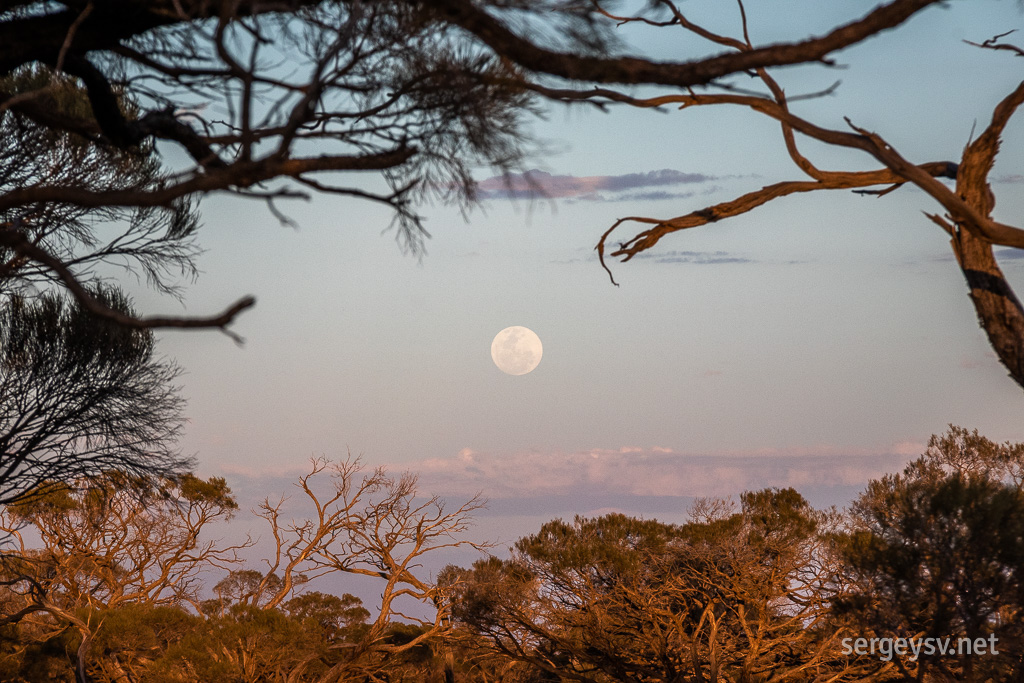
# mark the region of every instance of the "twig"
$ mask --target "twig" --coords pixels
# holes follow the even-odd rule
[[[134,329],[179,328],[203,328],[218,329],[240,345],[244,343],[244,339],[227,328],[241,312],[255,305],[255,298],[249,296],[242,298],[219,314],[208,317],[176,317],[158,316],[139,318],[117,311],[96,300],[88,290],[61,261],[30,241],[22,232],[13,227],[2,227],[0,231],[0,245],[11,249],[18,254],[38,263],[53,271],[80,305],[92,314],[121,326]]]

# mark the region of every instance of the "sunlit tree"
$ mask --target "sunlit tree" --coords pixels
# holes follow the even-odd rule
[[[237,561],[237,551],[249,545],[249,541],[226,545],[203,537],[204,530],[214,521],[227,517],[238,507],[223,479],[202,480],[189,474],[166,480],[140,479],[117,471],[42,487],[42,492],[7,506],[0,516],[0,529],[13,539],[0,555],[4,603],[0,624],[16,625],[20,651],[27,666],[42,643],[61,642],[71,656],[79,680],[138,669],[161,653],[164,646],[181,636],[189,621],[186,607],[198,604],[201,574],[213,568],[231,566]],[[42,547],[33,547],[27,539],[38,538]]]
[[[464,638],[460,644],[494,670],[489,660],[505,661],[521,680],[635,681],[654,682],[687,680],[828,681],[877,680],[887,665],[841,654],[839,629],[831,621],[830,604],[840,583],[832,549],[821,533],[835,522],[831,515],[816,512],[792,489],[744,493],[741,512],[678,526],[616,514],[594,519],[578,518],[571,524],[558,520],[544,525],[538,534],[519,540],[510,560],[484,559],[468,570],[448,569],[444,577],[453,589],[453,614]]]
[[[960,427],[953,427],[943,436],[933,436],[924,455],[899,473],[872,482],[853,507],[860,528],[845,539],[844,553],[855,590],[837,605],[842,613],[855,619],[864,633],[879,637],[930,638],[936,643],[950,641],[955,649],[958,638],[969,638],[972,643],[994,636],[996,654],[977,655],[951,650],[943,654],[936,649],[914,657],[910,652],[894,660],[902,674],[912,680],[1012,681],[1021,678],[1024,649],[1024,482],[1024,444],[998,444]]]

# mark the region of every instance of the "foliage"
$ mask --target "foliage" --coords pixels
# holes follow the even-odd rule
[[[882,664],[845,659],[839,655],[838,633],[828,625],[834,566],[821,558],[826,548],[817,536],[818,525],[829,523],[829,515],[815,512],[795,490],[789,489],[745,493],[741,513],[677,526],[614,514],[595,519],[578,518],[571,525],[559,520],[544,525],[539,533],[519,541],[510,560],[482,559],[469,570],[449,569],[444,578],[452,586],[455,620],[463,627],[463,646],[484,659],[495,656],[516,663],[536,676],[591,681],[754,680],[785,680],[798,675],[804,680],[869,680],[885,668]]]
[[[690,61],[659,62],[640,55],[621,56],[611,29],[617,19],[601,4],[561,0],[323,2],[319,0],[289,0],[278,4],[183,0],[171,4],[98,0],[79,6],[28,0],[11,3],[0,16],[0,92],[0,115],[49,141],[64,140],[83,158],[109,160],[101,182],[72,175],[28,173],[21,184],[0,187],[0,243],[20,266],[4,274],[17,279],[30,272],[59,281],[91,312],[131,327],[226,327],[254,301],[244,298],[219,315],[202,318],[120,316],[91,297],[68,266],[76,259],[66,243],[82,240],[68,220],[44,242],[33,242],[34,216],[40,212],[137,211],[139,216],[180,216],[210,192],[228,192],[262,201],[285,223],[276,202],[322,192],[377,202],[392,208],[402,245],[418,251],[426,234],[416,208],[419,201],[433,196],[465,203],[475,200],[472,171],[481,165],[503,174],[519,168],[532,150],[523,122],[541,97],[557,101],[602,101],[608,91],[593,84],[654,84],[686,89],[762,67],[819,62],[834,52],[901,23],[938,0],[894,0],[824,35]],[[164,241],[144,228],[142,243],[164,251],[154,261],[138,252],[132,255],[143,270],[189,268],[191,221],[174,219]],[[119,176],[116,164],[136,157],[153,177]],[[379,192],[351,180],[351,173],[380,176],[388,188]],[[174,164],[163,157],[171,145],[185,152]],[[95,260],[108,263],[118,254],[99,247]],[[87,109],[78,96],[67,107],[70,89],[89,99]],[[671,4],[656,2],[649,10],[657,13]],[[564,85],[583,84],[584,91],[565,90]]]
[[[0,556],[0,678],[15,681],[326,683],[381,681],[481,683],[731,681],[770,683],[776,681],[1014,681],[1020,679],[1024,619],[1024,495],[1020,477],[1024,444],[996,444],[976,433],[953,426],[902,472],[871,482],[849,513],[815,509],[794,489],[767,489],[743,493],[737,510],[728,500],[699,499],[684,525],[618,514],[549,522],[517,542],[508,557],[484,557],[468,568],[448,567],[432,583],[415,570],[425,553],[465,544],[458,538],[476,501],[449,511],[441,500],[418,498],[413,477],[362,471],[358,461],[318,462],[297,483],[316,515],[283,524],[279,504],[265,503],[256,513],[269,526],[276,548],[261,570],[245,568],[234,552],[249,544],[226,546],[208,539],[210,525],[233,514],[238,507],[223,479],[186,476],[158,481],[111,472],[45,490],[4,508],[1,527],[15,540]],[[998,655],[891,656],[850,652],[844,644],[853,638],[983,638],[994,637]],[[351,594],[334,595],[313,589],[313,580],[330,573],[377,576],[381,601],[366,608]],[[401,611],[411,598],[434,615],[414,618]]]
[[[94,284],[103,280],[97,269],[99,264],[141,275],[160,291],[173,294],[181,293],[174,277],[195,277],[194,257],[199,253],[194,241],[199,218],[187,198],[165,208],[112,206],[86,207],[50,202],[36,202],[0,211],[0,224],[18,227],[30,242],[75,271],[76,278]],[[0,108],[0,193],[31,185],[45,184],[100,191],[123,189],[141,191],[166,180],[151,143],[125,151],[109,145],[97,145],[92,137],[48,125],[12,108]],[[36,64],[7,74],[0,82],[0,89],[14,97],[33,97],[49,116],[61,120],[92,116],[86,91],[76,80]],[[16,254],[13,247],[0,248],[0,291],[30,296],[34,287],[60,281],[56,272],[40,263]],[[117,102],[125,117],[138,116],[137,106],[120,95]]]
[[[182,402],[173,383],[178,374],[177,366],[156,356],[151,332],[114,326],[91,315],[63,297],[47,293],[31,301],[16,295],[0,302],[0,502],[10,503],[62,483],[116,469],[128,477],[173,475],[188,463],[177,455],[174,443],[180,431]],[[115,290],[100,286],[92,294],[105,305],[128,314],[132,311],[125,297]]]
[[[439,674],[443,666],[434,651],[449,628],[441,591],[417,573],[418,562],[428,553],[468,543],[453,536],[466,528],[469,512],[480,506],[476,499],[450,511],[440,499],[419,500],[413,476],[390,477],[381,468],[362,476],[358,459],[335,464],[320,459],[298,483],[321,516],[285,524],[280,521],[279,506],[265,502],[260,511],[278,545],[268,571],[242,568],[238,552],[253,545],[250,539],[229,545],[209,539],[210,525],[233,516],[238,507],[224,479],[185,475],[160,480],[112,471],[70,482],[47,483],[37,493],[2,509],[0,527],[13,541],[0,555],[0,671],[10,680],[31,680],[45,670],[80,681],[248,681],[282,680],[325,683],[386,675],[392,680],[421,680],[425,668]],[[311,576],[335,573],[363,574],[381,582],[381,600],[372,614],[350,593],[339,596],[306,589]],[[419,620],[402,614],[416,600],[437,613]],[[204,583],[211,571],[227,573],[210,587]]]
[[[952,425],[944,436],[933,436],[925,454],[900,473],[872,482],[853,508],[859,527],[845,539],[843,553],[857,589],[838,604],[840,612],[854,616],[862,628],[880,636],[942,638],[953,636],[975,639],[995,636],[1000,654],[986,657],[924,654],[916,662],[898,658],[896,663],[905,676],[952,676],[962,681],[1019,680],[1022,670],[1022,618],[1024,614],[1024,491],[1019,474],[1024,463],[1024,444],[999,444]]]

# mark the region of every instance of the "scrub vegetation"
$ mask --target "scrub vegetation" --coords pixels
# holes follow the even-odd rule
[[[1024,444],[1000,444],[953,426],[901,473],[872,481],[849,510],[816,510],[794,489],[763,489],[730,500],[698,499],[681,526],[618,514],[549,522],[499,555],[486,555],[468,567],[449,566],[432,579],[420,568],[423,558],[460,545],[476,499],[456,508],[419,494],[413,477],[363,471],[358,461],[319,462],[297,483],[315,515],[283,523],[279,504],[266,503],[253,512],[264,519],[277,551],[256,568],[238,557],[253,541],[219,542],[217,524],[239,511],[222,478],[142,480],[111,472],[59,486],[4,509],[0,526],[14,540],[0,556],[0,677],[6,681],[222,681],[226,682],[503,681],[667,682],[690,681],[1017,681],[1024,672]],[[851,651],[857,638],[990,642],[984,653]],[[336,573],[375,576],[380,598],[372,604],[314,589],[318,578]]]

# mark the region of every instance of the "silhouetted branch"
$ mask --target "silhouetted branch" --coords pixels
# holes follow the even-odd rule
[[[1016,32],[1015,29],[997,35],[980,43],[981,44],[970,41],[963,41],[966,43],[973,46],[989,49],[1010,51],[1016,55],[1024,57],[1024,49],[1014,45],[1000,42],[1001,39]]]
[[[822,61],[830,54],[904,22],[914,14],[940,0],[896,0],[873,10],[861,19],[839,27],[824,36],[794,43],[785,43],[721,55],[683,63],[661,63],[633,57],[588,57],[545,49],[516,34],[486,11],[468,0],[437,0],[434,4],[445,19],[465,29],[502,56],[529,70],[571,80],[601,83],[644,84],[685,87],[708,84],[724,76],[757,68]]]
[[[158,316],[139,318],[125,314],[98,301],[62,262],[28,240],[23,233],[12,227],[2,227],[0,231],[0,245],[11,249],[18,254],[34,261],[53,271],[82,307],[99,317],[124,327],[136,329],[175,328],[195,329],[200,328],[217,328],[238,343],[242,343],[243,339],[226,328],[241,312],[255,305],[255,300],[252,296],[243,298],[218,315],[207,317],[162,317]]]

